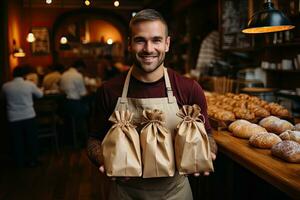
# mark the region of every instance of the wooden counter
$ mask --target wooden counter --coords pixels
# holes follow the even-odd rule
[[[223,153],[229,157],[233,160],[249,170],[258,176],[279,189],[291,197],[295,199],[300,199],[300,164],[293,164],[285,162],[271,155],[270,150],[260,149],[252,147],[248,144],[248,140],[242,139],[237,138],[232,136],[230,132],[222,131],[214,131],[213,135],[218,145],[219,151]]]

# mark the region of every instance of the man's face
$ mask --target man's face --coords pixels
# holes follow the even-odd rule
[[[136,24],[132,26],[131,34],[131,38],[129,44],[129,48],[128,48],[131,53],[133,60],[135,66],[144,72],[149,73],[154,71],[164,63],[165,53],[169,51],[170,39],[166,34],[166,28],[164,24],[160,21],[147,21],[141,22]]]

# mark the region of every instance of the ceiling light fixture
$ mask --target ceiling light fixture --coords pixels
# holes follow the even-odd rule
[[[60,44],[67,44],[68,40],[67,41],[67,37],[63,36],[60,38]]]
[[[33,33],[30,31],[27,36],[26,38],[27,42],[31,43],[35,41],[36,39]]]
[[[89,0],[85,0],[85,2],[84,2],[86,6],[89,6],[90,5],[90,1]]]
[[[271,0],[266,0],[263,6],[263,10],[261,10],[255,13],[251,18],[248,23],[248,24],[247,28],[242,30],[243,33],[252,34],[265,33],[283,31],[289,30],[294,28],[295,27],[290,21],[284,14],[284,13],[274,8],[274,5]]]
[[[114,1],[114,6],[117,7],[120,5],[119,1]]]
[[[47,5],[48,4],[51,4],[52,2],[52,0],[46,0]]]
[[[113,40],[110,38],[107,40],[107,44],[111,45],[112,43],[113,45]]]
[[[36,39],[34,35],[31,30],[30,30],[27,36],[26,38],[27,42],[31,43],[35,41]],[[29,0],[29,10],[30,14],[29,18],[30,22],[30,29],[32,28],[32,19],[31,12],[32,14],[31,5],[31,0]]]

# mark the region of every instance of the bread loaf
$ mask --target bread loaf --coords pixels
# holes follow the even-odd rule
[[[300,131],[294,131],[288,130],[280,134],[280,138],[283,140],[292,140],[299,143],[300,145]]]
[[[273,145],[278,143],[282,141],[279,136],[275,135],[277,134],[269,133],[263,133],[261,134],[256,134],[250,137],[249,142],[252,146],[260,148],[266,148],[270,149]]]
[[[249,139],[252,135],[259,134],[266,132],[268,131],[264,128],[256,124],[251,123],[245,120],[238,120],[229,125],[229,129],[233,134],[233,135],[237,137]]]
[[[293,130],[300,131],[300,123],[296,124],[293,129]]]
[[[300,163],[300,144],[294,141],[289,140],[285,140],[274,145],[271,150],[272,155],[273,155],[282,159],[289,162],[296,163]]]
[[[258,124],[265,128],[266,128],[268,132],[270,132],[278,134],[278,135],[282,133],[287,130],[291,130],[293,129],[293,125],[289,122],[285,120],[283,120],[273,116],[269,116],[261,120]]]

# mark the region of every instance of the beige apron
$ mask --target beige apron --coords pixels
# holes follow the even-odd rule
[[[109,199],[116,200],[154,200],[162,199],[171,200],[192,200],[192,194],[188,179],[184,176],[180,176],[176,171],[174,177],[160,178],[151,178],[147,179],[139,178],[132,178],[127,181],[120,179],[112,182]],[[137,127],[138,132],[141,128],[141,123],[143,118],[142,113],[144,109],[159,109],[163,111],[166,117],[166,126],[173,134],[177,125],[180,121],[180,119],[176,114],[179,110],[176,99],[173,93],[166,68],[164,68],[164,78],[167,91],[167,97],[163,98],[127,98],[127,94],[129,85],[132,68],[128,72],[125,82],[122,94],[122,97],[119,97],[115,110],[129,110],[134,113],[133,122]]]

